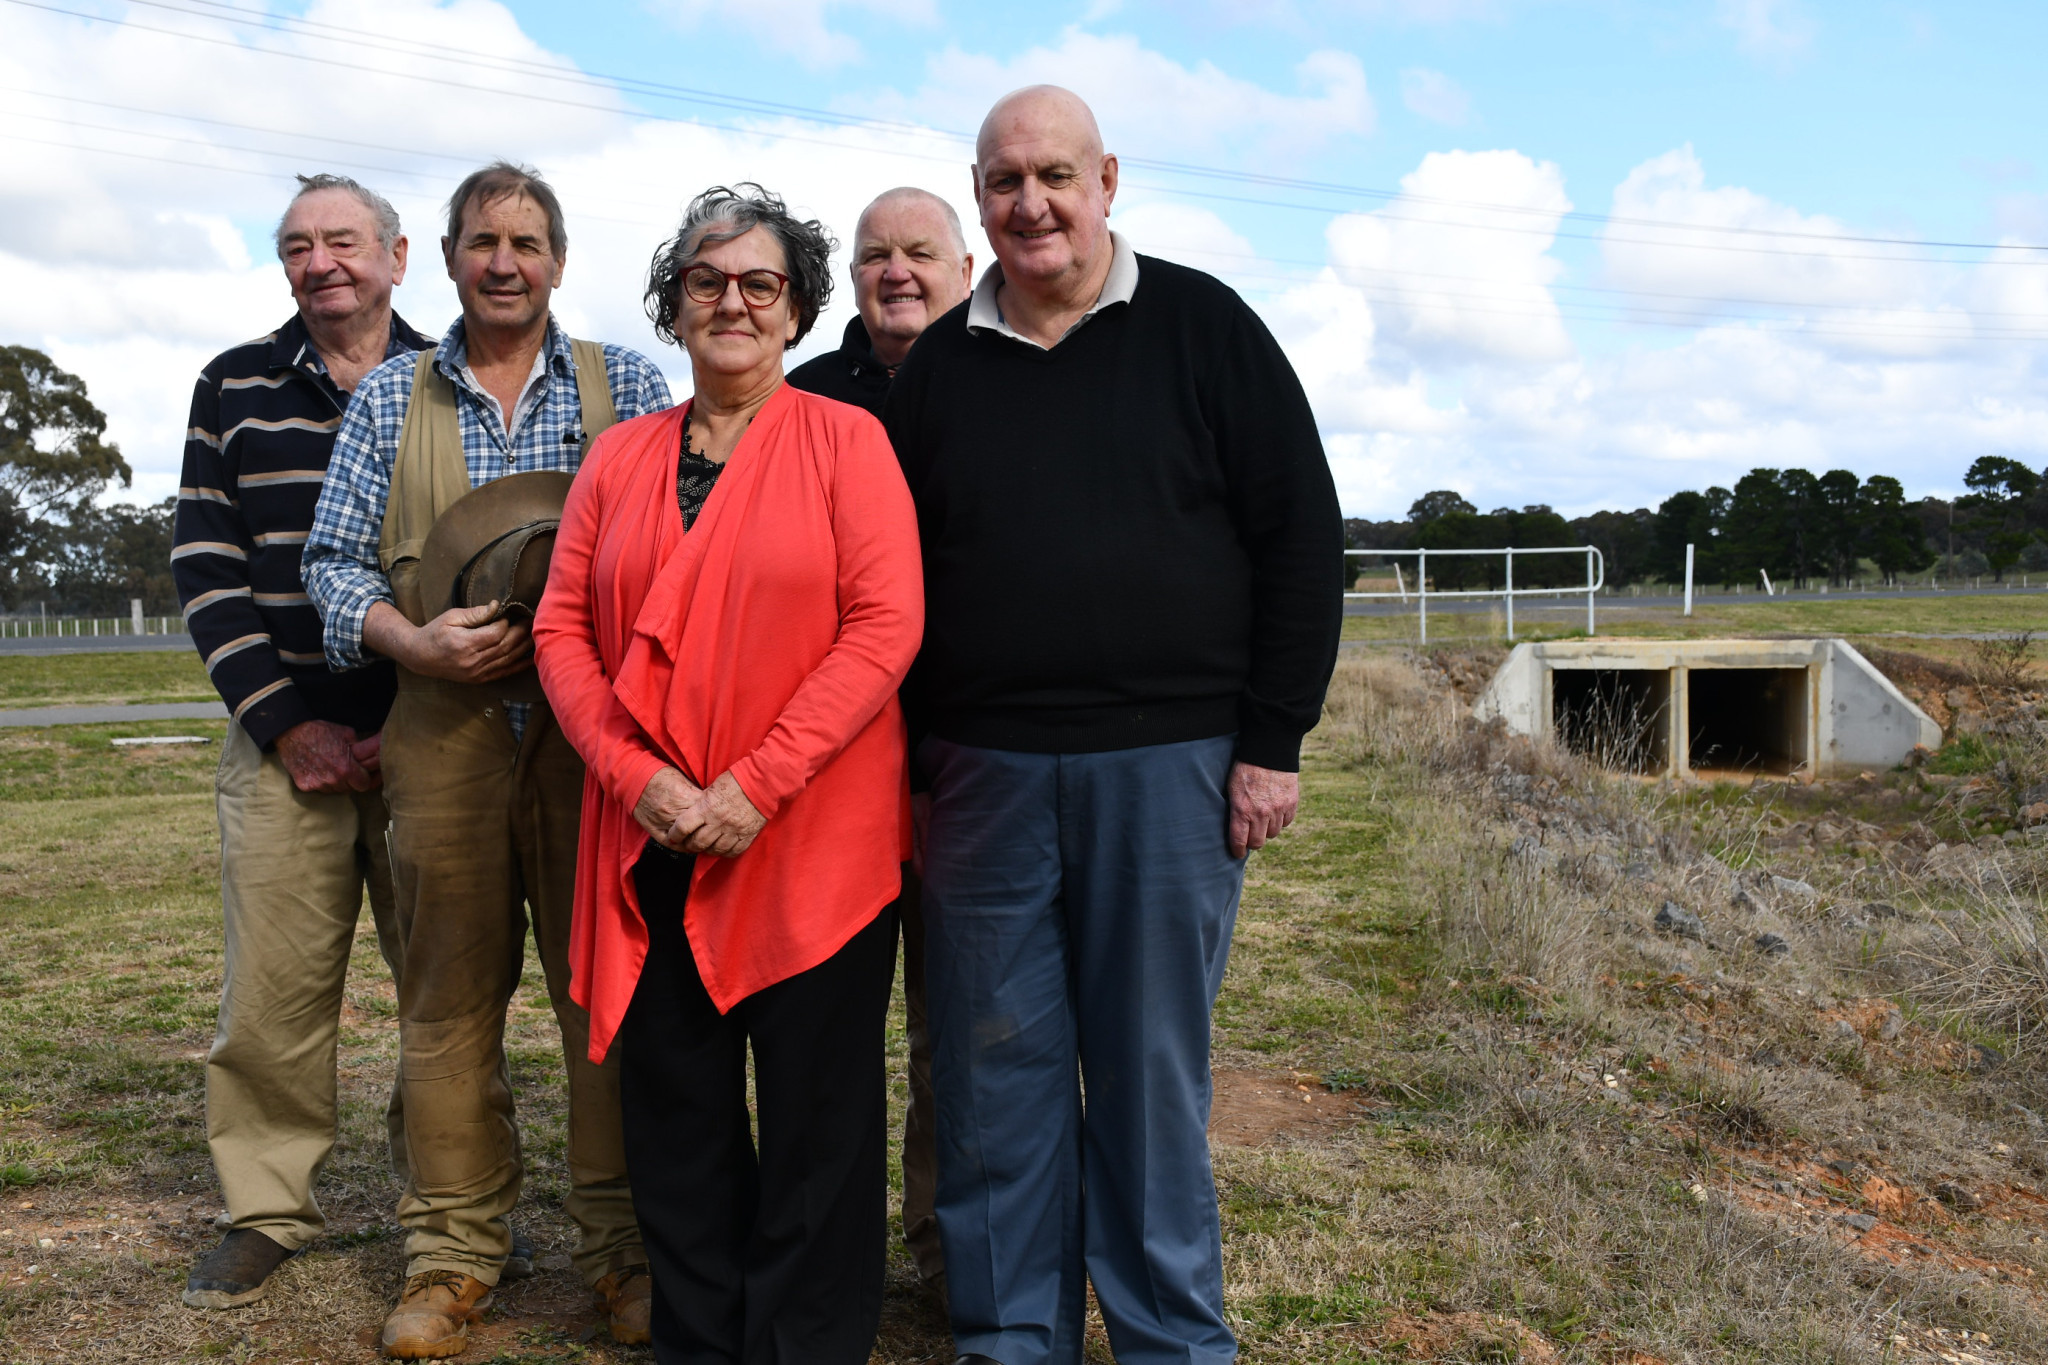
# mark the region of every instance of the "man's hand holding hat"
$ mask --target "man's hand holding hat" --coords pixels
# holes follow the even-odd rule
[[[385,601],[374,604],[364,622],[364,643],[416,674],[454,682],[477,683],[497,681],[530,665],[532,649],[530,625],[498,618],[496,601],[478,606],[451,608],[416,628],[395,608]]]

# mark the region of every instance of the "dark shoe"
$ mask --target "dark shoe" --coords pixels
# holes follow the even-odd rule
[[[500,1283],[528,1279],[535,1274],[535,1250],[529,1237],[514,1229],[511,1234],[511,1247],[500,1273]]]
[[[651,1339],[651,1279],[646,1265],[627,1266],[600,1279],[593,1288],[600,1307],[607,1315],[610,1334],[615,1343],[626,1345],[650,1343]]]
[[[192,1266],[181,1300],[188,1307],[204,1309],[227,1309],[255,1302],[267,1293],[269,1278],[278,1266],[296,1254],[255,1229],[230,1230],[221,1242]]]
[[[1002,1365],[993,1358],[979,1354],[965,1354],[956,1357],[953,1365]]]
[[[451,1270],[432,1270],[410,1276],[398,1304],[387,1317],[380,1336],[384,1355],[398,1359],[442,1359],[456,1355],[466,1348],[468,1327],[481,1319],[492,1300],[492,1289],[473,1277]]]

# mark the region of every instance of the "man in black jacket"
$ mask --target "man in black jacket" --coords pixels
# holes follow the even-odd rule
[[[1223,1314],[1219,1220],[1207,1144],[1210,1012],[1222,980],[1247,854],[1286,827],[1297,809],[1299,745],[1320,714],[1341,622],[1342,521],[1313,416],[1288,360],[1255,314],[1219,280],[1136,252],[1106,224],[1118,177],[1087,106],[1068,91],[1037,86],[999,100],[980,130],[974,179],[981,220],[997,258],[967,303],[927,328],[894,381],[885,418],[918,508],[926,576],[926,639],[906,692],[930,814],[924,846],[927,987],[938,1123],[938,1221],[962,1361],[1073,1365],[1081,1360],[1086,1288],[1091,1280],[1119,1362],[1226,1362],[1236,1354]]]
[[[851,272],[858,312],[848,323],[841,347],[792,370],[786,380],[795,387],[862,407],[880,417],[896,370],[926,327],[965,300],[971,287],[973,259],[966,246],[958,215],[944,199],[921,189],[902,187],[883,192],[863,212],[856,227]],[[923,1280],[943,1291],[945,1273],[933,1209],[934,1171],[931,1069],[924,984],[924,938],[919,878],[907,865],[898,910],[904,938],[904,993],[909,1052],[909,1094],[903,1142],[903,1236]]]

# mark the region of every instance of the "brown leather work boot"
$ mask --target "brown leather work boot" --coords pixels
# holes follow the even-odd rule
[[[384,1355],[397,1359],[442,1359],[457,1355],[467,1346],[469,1325],[479,1321],[492,1300],[492,1288],[471,1276],[450,1270],[433,1270],[410,1276],[398,1304],[385,1321],[381,1337]]]
[[[651,1279],[646,1265],[637,1265],[622,1268],[603,1277],[593,1287],[599,1305],[607,1315],[610,1334],[617,1344],[648,1344],[651,1339]]]

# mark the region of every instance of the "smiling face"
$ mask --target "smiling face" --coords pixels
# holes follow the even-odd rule
[[[389,307],[392,290],[404,277],[407,242],[401,235],[389,248],[379,242],[376,217],[366,205],[344,189],[322,189],[303,194],[291,204],[278,235],[279,256],[301,314],[316,323],[337,324]]]
[[[1105,154],[1092,114],[1078,97],[1056,87],[1034,87],[1003,98],[990,113],[979,132],[974,180],[981,221],[1003,270],[1005,282],[1036,292],[1057,293],[1105,270],[1111,247],[1107,218],[1117,186],[1117,158]]]
[[[780,374],[785,350],[796,337],[798,326],[796,301],[788,285],[773,304],[760,308],[749,307],[737,282],[729,281],[716,303],[700,303],[686,292],[679,292],[676,334],[690,357],[698,390],[732,387],[736,380],[751,384]],[[787,274],[786,256],[778,240],[765,228],[757,225],[739,237],[700,249],[691,263],[737,276],[756,269]]]
[[[894,194],[871,204],[858,223],[851,270],[858,308],[879,358],[886,364],[898,364],[916,338],[932,322],[963,300],[971,289],[972,258],[963,252],[948,212],[937,199],[921,194]]]
[[[561,283],[564,260],[553,255],[549,242],[546,210],[524,194],[512,194],[487,202],[473,201],[464,209],[460,239],[441,238],[450,279],[455,283],[467,326],[516,332],[530,329],[546,317],[553,288]]]

